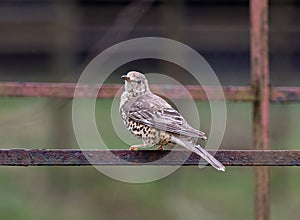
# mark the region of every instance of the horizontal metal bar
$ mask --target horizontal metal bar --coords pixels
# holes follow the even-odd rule
[[[122,85],[116,84],[105,84],[101,86],[98,84],[87,84],[65,83],[32,83],[26,82],[22,83],[16,82],[0,82],[0,96],[17,97],[46,97],[69,98],[73,98],[75,89],[77,87],[76,98],[94,98],[97,93],[99,98],[114,98],[119,90],[122,89]],[[153,92],[164,95],[167,97],[177,99],[186,99],[190,98],[187,94],[182,91],[182,87],[175,85],[152,85],[151,88]],[[232,100],[251,101],[253,98],[250,87],[224,87],[224,92],[227,99]],[[205,89],[199,86],[188,85],[186,88],[189,92],[192,98],[199,100],[208,100],[205,91],[209,91],[214,97],[214,99],[220,99],[219,94],[219,88],[213,87],[205,87]],[[99,87],[100,88],[99,93],[98,92]]]
[[[142,150],[138,151],[122,150],[84,150],[66,149],[62,150],[58,149],[0,149],[0,165],[3,166],[78,166],[94,164],[95,165],[131,165],[160,165],[171,166],[175,165],[192,166],[201,164],[202,165],[206,164],[199,156],[193,153],[188,157],[190,153],[189,151],[181,150],[174,150],[172,153],[172,157],[166,157],[171,151],[167,150],[162,151],[156,150]],[[283,150],[221,150],[216,152],[210,151],[212,153],[216,153],[215,157],[226,166],[300,166],[300,150],[295,151]]]
[[[300,100],[300,87],[271,87],[270,93],[271,95],[271,101],[274,102],[299,102]]]
[[[122,85],[116,84],[106,84],[102,85],[98,93],[98,90],[100,86],[96,84],[57,83],[42,83],[22,82],[24,83],[16,82],[0,82],[0,97],[44,97],[67,98],[73,98],[76,86],[77,88],[76,98],[94,98],[94,94],[98,94],[97,98],[114,98],[122,88]],[[151,88],[154,93],[160,94],[173,99],[190,99],[191,97],[196,100],[207,100],[206,92],[208,92],[214,100],[220,100],[219,92],[219,88],[212,86],[204,86],[204,87],[192,85],[186,85],[185,87],[190,94],[190,96],[183,92],[181,86],[175,85],[152,85]],[[300,101],[300,87],[272,87],[271,92],[270,101],[275,102],[293,102]],[[254,101],[254,97],[252,89],[250,86],[225,86],[222,87],[226,100],[231,101]]]

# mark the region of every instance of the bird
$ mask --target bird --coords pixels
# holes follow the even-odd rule
[[[165,145],[179,145],[197,154],[204,159],[215,168],[220,171],[225,171],[225,166],[197,143],[197,139],[199,138],[205,141],[207,140],[205,133],[196,129],[189,125],[182,115],[167,102],[165,100],[151,92],[147,79],[144,74],[137,71],[130,71],[125,75],[121,76],[125,83],[124,90],[120,98],[120,104],[119,108],[120,114],[125,126],[133,135],[142,140],[143,144],[132,145],[129,150],[137,150],[140,148],[146,148],[158,145],[158,150],[163,150]]]

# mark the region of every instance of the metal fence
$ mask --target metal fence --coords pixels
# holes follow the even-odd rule
[[[230,101],[244,101],[253,103],[253,143],[256,150],[221,150],[215,153],[215,157],[226,166],[255,166],[254,170],[255,188],[255,219],[260,220],[266,220],[270,219],[270,201],[269,170],[268,166],[300,166],[300,151],[280,150],[271,150],[269,144],[268,128],[269,126],[269,102],[300,102],[300,87],[271,87],[269,81],[268,32],[268,0],[250,0],[250,18],[251,28],[250,32],[251,38],[251,69],[252,79],[251,86],[223,87],[225,98]],[[134,152],[127,150],[113,150],[112,152],[119,157],[111,158],[107,151],[99,150],[86,150],[24,149],[0,149],[0,165],[23,166],[34,166],[53,165],[57,166],[90,165],[90,161],[97,165],[129,165],[125,161],[133,162],[137,165],[145,165],[152,161],[151,165],[176,165],[183,164],[184,166],[195,165],[199,165],[200,160],[199,156],[192,154],[186,161],[182,161],[182,154],[188,153],[184,151],[176,152],[172,159],[162,159],[170,151],[159,151],[151,150]],[[0,85],[0,96],[5,97],[42,97],[73,98],[76,85],[80,92],[77,93],[77,97],[88,98],[99,87],[96,85],[77,85],[73,83],[32,83],[2,82]],[[153,91],[171,98],[175,98],[186,99],[185,94],[173,92],[179,89],[175,86],[169,86],[167,87],[155,85],[152,87]],[[122,85],[103,85],[98,94],[98,98],[113,98]],[[187,86],[187,89],[195,100],[207,100],[204,89],[198,86]],[[214,90],[214,87],[206,87],[205,90]],[[89,160],[86,159],[84,155],[89,155]],[[218,100],[219,96],[215,96],[214,99]],[[154,162],[159,159],[159,162]]]

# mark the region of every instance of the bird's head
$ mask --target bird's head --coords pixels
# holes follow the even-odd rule
[[[131,71],[121,77],[125,82],[125,91],[126,91],[133,94],[133,96],[137,96],[142,95],[149,91],[148,81],[147,80],[145,76],[141,73],[136,71]]]

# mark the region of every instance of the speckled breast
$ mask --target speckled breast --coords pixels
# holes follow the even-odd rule
[[[150,146],[159,144],[160,145],[167,145],[169,142],[170,144],[171,134],[165,131],[158,130],[156,129],[135,121],[126,116],[122,110],[121,111],[121,116],[127,129],[134,135],[138,138],[141,138],[145,144]]]

